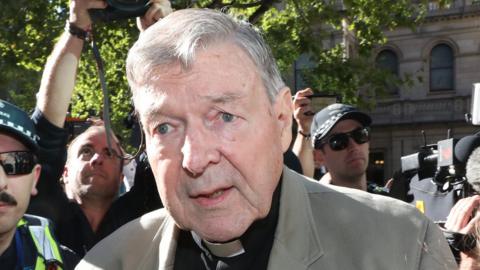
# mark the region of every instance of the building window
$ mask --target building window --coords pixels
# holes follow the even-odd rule
[[[398,77],[399,69],[399,63],[397,54],[393,51],[388,49],[382,51],[377,55],[376,60],[376,67],[388,72],[396,77]],[[394,95],[398,93],[398,87],[392,82],[390,82],[385,86],[387,93]]]
[[[385,177],[384,179],[385,171],[385,155],[383,151],[373,151],[369,153],[369,166],[367,172],[367,180],[371,182],[373,182],[380,186],[384,186],[385,182]]]
[[[434,47],[431,52],[430,59],[430,90],[433,91],[454,90],[454,60],[453,51],[451,47],[445,44],[439,44]]]
[[[295,92],[306,88],[311,86],[311,84],[310,83],[306,81],[305,74],[307,73],[315,66],[307,54],[302,54],[294,63],[294,78]]]

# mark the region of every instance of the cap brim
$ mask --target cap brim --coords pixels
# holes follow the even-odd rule
[[[350,119],[355,120],[362,124],[362,126],[370,126],[370,125],[372,121],[370,117],[366,114],[362,112],[358,111],[355,111],[351,112],[346,112],[334,122],[329,126],[325,128],[323,133],[321,137],[316,138],[316,140],[320,140],[326,137],[327,135],[331,130],[338,122],[346,119]]]
[[[0,125],[0,132],[1,132],[5,133],[21,142],[23,144],[29,149],[34,152],[38,152],[38,145],[32,142],[30,138],[24,134],[10,127],[2,125]]]

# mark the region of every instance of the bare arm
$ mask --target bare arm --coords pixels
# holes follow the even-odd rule
[[[315,168],[314,164],[313,149],[311,142],[311,138],[304,135],[310,135],[310,128],[313,117],[314,116],[306,112],[311,112],[310,100],[307,96],[313,95],[313,91],[309,88],[296,92],[293,103],[294,109],[294,118],[297,123],[298,127],[298,132],[292,148],[292,150],[297,157],[300,161],[304,175],[309,177],[313,177]]]
[[[63,127],[67,111],[74,89],[78,65],[84,43],[82,39],[68,33],[63,33],[53,50],[47,61],[42,77],[40,89],[37,95],[37,106],[46,118],[50,122],[59,127]],[[92,22],[87,9],[98,8],[106,8],[106,2],[102,0],[70,0],[70,9],[69,22],[84,30],[90,30],[92,26]],[[153,0],[150,8],[140,21],[139,28],[142,31],[158,20],[171,12],[170,2],[166,0]]]
[[[40,89],[37,95],[37,106],[44,115],[50,122],[59,127],[63,127],[69,105],[73,92],[78,65],[84,42],[82,39],[65,32],[59,39],[47,61],[42,77]],[[69,22],[84,30],[91,30],[91,20],[87,10],[91,8],[103,8],[107,5],[104,1],[96,0],[70,0],[70,9]]]

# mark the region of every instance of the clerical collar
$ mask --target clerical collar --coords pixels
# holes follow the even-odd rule
[[[211,254],[217,257],[224,258],[229,258],[237,256],[249,251],[255,252],[257,248],[258,248],[267,242],[273,242],[273,237],[278,219],[280,199],[282,176],[273,194],[271,208],[267,216],[260,220],[255,221],[241,237],[232,241],[225,243],[214,243],[201,239],[199,235],[192,231],[191,234],[194,241],[197,245],[204,253]],[[269,243],[270,247],[268,250],[268,254],[271,247],[271,243]]]
[[[223,258],[233,257],[245,253],[243,246],[240,240],[238,239],[225,243],[212,243],[201,239],[195,232],[191,231],[192,236],[195,242],[200,248],[204,252],[208,253],[209,252],[218,257],[225,257]],[[205,247],[208,249],[207,251]]]

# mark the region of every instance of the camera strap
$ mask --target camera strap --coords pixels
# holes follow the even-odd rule
[[[143,131],[144,130],[140,129],[141,135],[141,142],[136,153],[134,155],[128,154],[118,154],[114,151],[112,146],[111,137],[109,134],[113,134],[111,127],[111,122],[109,114],[110,110],[109,91],[106,82],[104,68],[103,60],[100,53],[99,49],[95,41],[93,33],[89,36],[90,40],[90,46],[92,50],[98,73],[102,91],[103,95],[103,110],[102,115],[107,136],[106,137],[108,147],[111,153],[113,153],[117,155],[117,157],[123,160],[130,160],[135,158],[143,151],[144,141]]]

